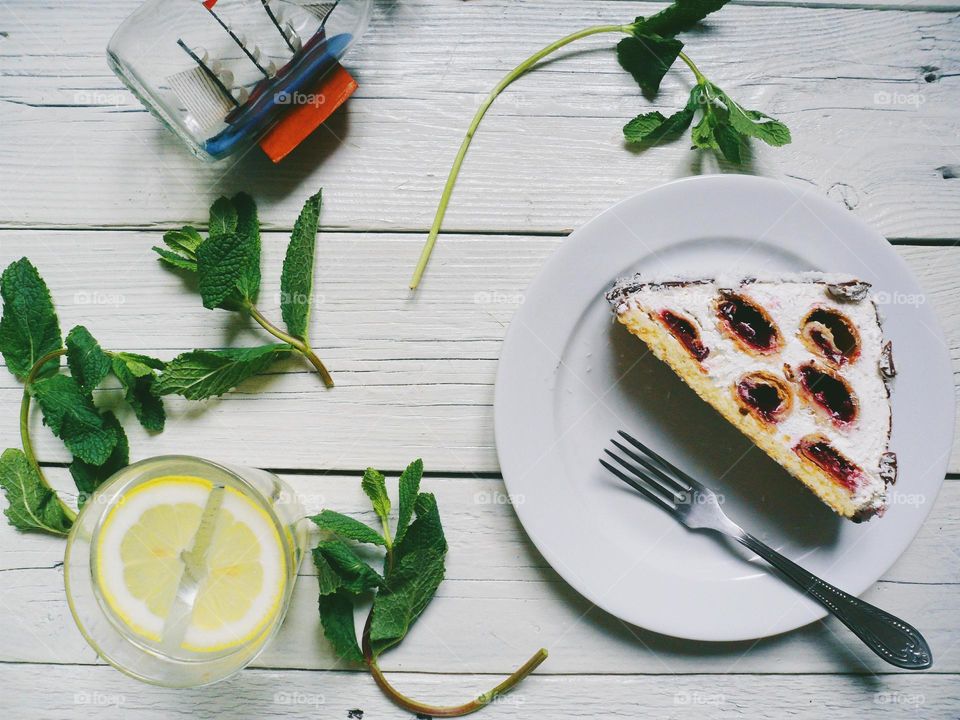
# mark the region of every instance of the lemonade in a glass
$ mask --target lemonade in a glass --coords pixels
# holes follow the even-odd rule
[[[65,582],[70,609],[84,637],[105,660],[129,675],[145,681],[171,687],[197,686],[217,681],[248,665],[278,628],[286,612],[306,542],[305,515],[286,484],[266,471],[230,467],[187,456],[164,456],[132,464],[112,477],[85,503],[70,534],[65,559]]]

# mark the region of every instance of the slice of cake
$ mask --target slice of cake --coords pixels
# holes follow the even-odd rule
[[[854,278],[816,273],[804,273],[771,278],[671,280],[652,281],[639,275],[618,281],[607,295],[618,319],[693,389],[756,444],[812,490],[837,513],[858,522],[884,512],[888,487],[896,478],[896,455],[888,450],[891,427],[891,411],[887,381],[894,375],[890,342],[884,342],[876,305],[868,296],[870,285]]]

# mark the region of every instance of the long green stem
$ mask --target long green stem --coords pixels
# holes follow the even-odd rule
[[[317,371],[327,388],[334,388],[334,382],[325,365],[306,342],[287,333],[277,327],[264,316],[255,305],[246,302],[245,307],[256,322],[270,334],[293,347],[305,357]]]
[[[598,34],[615,32],[630,33],[634,26],[629,25],[604,25],[587,28],[571,34],[552,43],[529,57],[508,73],[489,94],[477,110],[462,142],[444,187],[434,221],[410,283],[410,288],[415,290],[418,286],[437,240],[449,201],[461,167],[474,135],[483,117],[498,95],[514,81],[525,73],[542,59],[559,49],[579,39]]]
[[[537,668],[548,656],[546,649],[541,648],[529,660],[503,681],[489,691],[464,704],[453,706],[436,706],[423,703],[402,694],[391,685],[379,667],[373,654],[370,638],[371,611],[365,625],[362,640],[364,659],[371,674],[381,691],[398,706],[418,715],[439,718],[460,717],[478,711],[508,692]]]
[[[19,426],[22,446],[24,454],[42,484],[53,492],[62,508],[65,515],[72,522],[76,517],[76,513],[67,505],[63,501],[49,484],[36,458],[31,440],[29,425],[31,399],[30,388],[42,370],[49,362],[62,356],[68,351],[64,348],[49,352],[41,357],[32,367],[25,380],[20,411]]]

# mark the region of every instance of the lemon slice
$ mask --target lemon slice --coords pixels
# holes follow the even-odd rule
[[[101,592],[116,617],[134,633],[168,649],[172,647],[204,653],[231,649],[259,637],[277,615],[287,584],[284,548],[275,524],[266,511],[252,499],[231,487],[216,487],[205,479],[188,476],[165,476],[145,482],[126,494],[104,517],[97,544],[96,576]]]
[[[286,587],[287,575],[282,541],[276,526],[264,509],[235,489],[228,487],[219,510],[216,524],[206,554],[206,575],[199,584],[193,608],[192,623],[184,636],[183,647],[202,652],[227,649],[254,639],[269,626],[278,613]]]

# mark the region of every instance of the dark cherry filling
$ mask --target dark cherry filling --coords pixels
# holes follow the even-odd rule
[[[836,425],[850,424],[858,415],[858,404],[855,396],[845,380],[810,361],[799,367],[800,381],[801,385],[811,399],[828,413]]]
[[[800,456],[809,460],[822,470],[831,476],[836,482],[849,490],[853,491],[861,484],[864,479],[863,471],[854,463],[837,450],[824,438],[818,435],[804,437],[793,449]]]
[[[856,360],[860,352],[859,335],[850,321],[840,312],[826,308],[815,308],[804,319],[801,330],[802,336],[811,351],[821,355],[837,366]]]
[[[737,397],[742,407],[758,416],[762,420],[772,423],[778,422],[791,406],[791,398],[789,389],[783,381],[768,373],[756,372],[743,376],[736,384]]]
[[[662,310],[659,317],[665,326],[681,343],[693,357],[699,361],[703,361],[709,354],[709,349],[702,343],[699,331],[692,321],[669,310]]]
[[[743,296],[728,291],[723,293],[716,306],[718,316],[726,327],[740,339],[748,347],[765,354],[777,351],[780,346],[780,333],[766,313]]]

